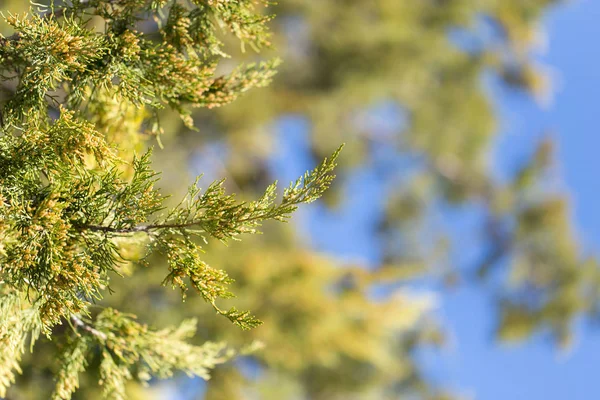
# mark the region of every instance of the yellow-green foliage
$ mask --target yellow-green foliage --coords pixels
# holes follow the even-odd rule
[[[0,144],[0,308],[0,395],[4,396],[15,378],[28,336],[34,341],[42,331],[48,339],[66,343],[58,348],[60,362],[53,399],[69,399],[79,387],[79,376],[99,353],[100,385],[106,398],[125,399],[125,383],[131,379],[146,381],[152,376],[168,378],[177,370],[208,379],[208,371],[234,354],[218,344],[188,344],[195,331],[195,323],[185,322],[177,328],[154,330],[109,307],[99,312],[91,307],[110,289],[111,279],[118,279],[128,259],[123,242],[142,233],[145,250],[135,260],[143,263],[155,252],[164,254],[169,261],[165,282],[186,290],[187,281],[216,311],[246,330],[261,324],[249,311],[223,310],[217,306],[217,299],[234,296],[227,288],[231,280],[225,271],[210,267],[202,259],[202,248],[193,238],[227,240],[244,233],[254,233],[265,220],[286,220],[299,204],[313,202],[329,187],[339,150],[317,168],[290,185],[278,203],[275,183],[256,202],[241,202],[226,193],[220,180],[203,192],[194,183],[184,201],[169,210],[157,188],[158,174],[150,168],[151,151],[143,151],[144,133],[160,134],[157,110],[167,106],[180,113],[188,125],[190,107],[213,107],[227,104],[249,89],[269,83],[277,61],[241,66],[228,75],[218,77],[214,71],[224,54],[220,49],[215,25],[224,24],[235,36],[257,48],[268,44],[267,18],[256,12],[254,2],[196,2],[185,6],[169,1],[142,1],[82,0],[60,7],[51,6],[41,15],[33,11],[15,16],[7,11],[5,21],[15,32],[0,39],[1,79],[9,94],[2,100]],[[144,32],[136,26],[148,18],[158,23],[158,31]],[[92,17],[105,23],[100,29],[87,22]]]

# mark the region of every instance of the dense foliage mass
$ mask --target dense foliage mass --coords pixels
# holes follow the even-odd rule
[[[99,381],[106,398],[125,399],[125,382],[132,379],[146,381],[153,377],[171,377],[176,370],[207,378],[208,370],[232,357],[222,344],[208,343],[197,347],[185,341],[195,332],[195,322],[187,321],[177,327],[155,330],[112,308],[94,309],[94,305],[110,289],[111,281],[122,275],[122,264],[128,260],[120,246],[137,234],[144,236],[144,255],[136,261],[142,263],[152,254],[160,253],[168,260],[163,284],[186,291],[189,285],[217,312],[245,330],[261,324],[249,311],[219,308],[217,300],[234,296],[227,288],[232,281],[225,271],[211,267],[203,259],[201,242],[212,238],[225,242],[244,233],[254,233],[265,220],[286,220],[299,204],[315,201],[330,184],[338,152],[286,188],[279,202],[275,183],[269,186],[259,200],[244,202],[226,193],[221,180],[202,191],[194,182],[183,201],[168,209],[155,185],[160,180],[150,165],[151,150],[138,157],[111,139],[121,129],[102,119],[102,115],[144,114],[137,122],[148,128],[138,134],[161,134],[157,111],[167,106],[177,111],[190,127],[189,109],[195,107],[217,107],[231,102],[248,89],[265,85],[272,78],[275,62],[243,65],[224,75],[217,74],[218,61],[225,56],[215,32],[218,26],[228,29],[243,42],[257,48],[267,43],[266,19],[255,12],[254,2],[198,1],[186,6],[166,1],[79,1],[56,8],[52,6],[42,14],[5,15],[15,33],[1,40],[0,54],[3,84],[9,92],[3,104],[0,143],[0,365],[0,396],[4,396],[20,370],[19,361],[29,339],[32,347],[41,334],[62,344],[53,399],[69,399],[79,386],[78,376],[92,359],[99,359]],[[137,30],[137,24],[150,19],[158,26],[148,34]]]

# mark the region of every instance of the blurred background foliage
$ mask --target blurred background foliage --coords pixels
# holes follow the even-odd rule
[[[200,318],[198,342],[223,339],[239,347],[259,340],[265,347],[216,371],[208,385],[182,377],[171,383],[129,388],[131,398],[282,399],[364,399],[409,398],[442,399],[455,397],[424,377],[414,354],[421,348],[444,345],[444,327],[435,319],[436,290],[450,290],[457,285],[482,285],[489,293],[497,320],[496,338],[505,341],[520,341],[539,333],[566,347],[571,341],[573,320],[582,315],[593,318],[597,315],[600,275],[596,259],[584,256],[571,226],[567,196],[557,189],[552,140],[544,139],[509,171],[499,175],[492,155],[500,129],[492,95],[494,86],[524,92],[543,103],[552,89],[543,67],[536,65],[531,54],[544,42],[539,26],[540,18],[556,0],[284,0],[266,10],[278,16],[272,21],[273,49],[258,54],[229,41],[232,67],[242,60],[262,60],[278,56],[285,60],[272,86],[251,91],[229,106],[193,113],[196,130],[188,129],[175,113],[161,114],[164,150],[155,151],[155,168],[164,172],[161,184],[167,193],[182,193],[197,174],[206,173],[203,183],[225,176],[229,189],[248,199],[256,197],[272,179],[287,178],[286,170],[300,171],[326,156],[341,142],[346,143],[336,182],[324,201],[284,226],[267,225],[263,235],[232,244],[210,243],[206,254],[208,263],[224,268],[235,278],[236,305],[253,311],[266,324],[246,333],[213,316],[214,312],[193,295],[182,305],[178,294],[160,286],[164,260],[156,259],[146,268],[134,263],[141,255],[135,239],[122,243],[121,251],[131,262],[123,264],[123,273],[135,278],[112,280],[113,293],[102,302],[138,315],[140,320],[160,327],[190,317]],[[115,108],[114,114],[98,114],[96,121],[128,151],[157,143],[139,133],[143,118],[138,111]],[[54,364],[53,347],[49,346],[45,357],[27,360],[24,373],[9,399],[41,399],[48,390]],[[456,256],[464,250],[463,235],[450,222],[457,218],[473,218],[478,240],[469,257]],[[328,249],[327,243],[355,243],[368,237],[370,250],[362,259]],[[97,399],[93,367],[82,376],[83,388],[75,398]],[[355,206],[352,200],[371,190],[375,182],[379,190],[374,204]],[[1,9],[19,13],[30,7],[25,1],[3,0]],[[361,232],[339,229],[333,235],[323,227],[326,223],[361,228]],[[346,224],[363,217],[368,223]]]

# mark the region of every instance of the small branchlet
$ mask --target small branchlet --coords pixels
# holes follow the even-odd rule
[[[103,388],[103,393],[106,398],[125,400],[125,383],[130,380],[147,381],[152,376],[163,378],[170,378],[176,370],[182,371],[190,376],[198,376],[208,380],[210,369],[231,359],[236,353],[233,349],[229,349],[222,343],[206,343],[201,346],[190,345],[187,341],[195,334],[196,320],[186,320],[180,326],[161,330],[152,330],[148,326],[138,323],[133,316],[124,314],[109,308],[101,312],[93,322],[85,322],[74,314],[71,318],[79,334],[73,338],[64,352],[61,360],[56,387],[52,396],[53,400],[69,399],[79,386],[78,374],[85,369],[90,353],[101,354],[100,369],[100,384]]]

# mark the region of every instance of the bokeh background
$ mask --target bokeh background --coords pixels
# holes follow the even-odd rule
[[[274,179],[285,182],[308,170],[342,143],[346,143],[334,186],[322,201],[301,209],[288,225],[265,225],[263,235],[228,245],[209,243],[205,259],[234,276],[235,306],[252,310],[266,324],[246,333],[217,318],[201,299],[190,298],[182,305],[178,294],[160,286],[163,260],[154,259],[151,268],[127,265],[129,279],[115,279],[105,303],[138,315],[140,320],[160,327],[190,317],[199,317],[198,342],[223,339],[238,347],[259,339],[266,347],[217,369],[210,383],[184,377],[143,387],[132,384],[129,390],[132,399],[520,399],[592,399],[600,397],[600,381],[595,377],[600,358],[599,304],[600,270],[596,257],[600,242],[597,118],[600,107],[600,55],[594,43],[600,35],[600,2],[589,0],[283,0],[266,11],[278,15],[273,21],[273,50],[256,53],[231,40],[229,69],[241,60],[281,57],[284,62],[271,87],[253,90],[229,106],[194,113],[196,132],[185,127],[175,114],[162,114],[164,149],[155,148],[155,167],[162,172],[161,188],[178,198],[199,173],[204,188],[214,179],[226,178],[228,190],[252,199]],[[51,343],[42,343],[48,351],[31,355],[11,399],[44,399],[50,390],[54,356]],[[75,398],[98,399],[93,364]],[[124,135],[135,135],[140,127],[109,116]],[[16,12],[28,9],[27,1],[1,1],[2,10]],[[140,150],[145,144],[132,139],[131,146]]]

